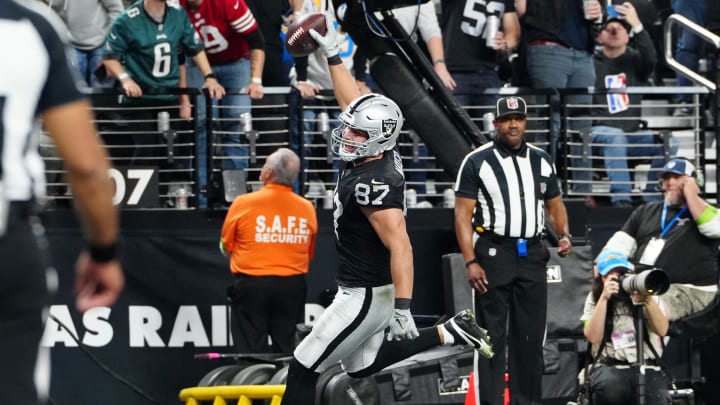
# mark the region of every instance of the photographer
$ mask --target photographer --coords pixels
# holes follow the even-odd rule
[[[663,299],[669,304],[668,319],[673,321],[699,311],[709,305],[717,292],[718,274],[718,246],[720,242],[720,216],[716,208],[701,198],[695,167],[690,161],[682,158],[676,158],[667,162],[662,170],[659,181],[664,194],[664,200],[644,204],[636,209],[620,230],[609,239],[603,249],[622,252],[635,263],[660,268],[667,272],[672,284]]]
[[[643,354],[645,369],[645,404],[669,404],[671,400],[667,388],[669,382],[658,366],[657,362],[662,353],[662,343],[660,338],[666,334],[669,324],[664,309],[667,305],[661,296],[644,295],[635,290],[630,294],[622,287],[619,279],[634,268],[623,253],[607,250],[599,255],[597,261],[597,272],[594,278],[592,290],[588,295],[581,320],[584,321],[584,334],[591,345],[594,362],[590,365],[587,373],[581,371],[581,376],[589,376],[589,397],[593,405],[611,405],[636,404],[638,399],[638,368],[631,366],[638,361],[637,356],[638,351],[637,344],[638,327],[644,328]],[[638,325],[639,314],[635,312],[642,310],[647,323]]]

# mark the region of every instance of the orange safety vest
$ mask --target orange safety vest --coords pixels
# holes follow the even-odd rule
[[[231,254],[230,265],[232,274],[246,274],[252,276],[289,276],[307,273],[310,261],[313,256],[318,226],[315,208],[310,201],[294,193],[290,187],[278,184],[266,184],[261,190],[237,197],[229,209],[222,228],[222,242],[225,250]]]

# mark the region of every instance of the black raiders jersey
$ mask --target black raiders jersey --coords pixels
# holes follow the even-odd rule
[[[339,263],[336,278],[338,284],[347,287],[373,287],[392,283],[389,252],[384,245],[361,208],[400,208],[405,214],[405,183],[400,155],[395,149],[384,153],[381,159],[369,161],[357,166],[347,163],[341,174],[334,196],[333,224]]]

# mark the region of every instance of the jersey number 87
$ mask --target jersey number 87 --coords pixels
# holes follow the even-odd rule
[[[377,185],[376,184],[370,185],[363,183],[357,183],[355,186],[355,196],[357,203],[363,206],[372,205],[382,205],[382,201],[385,196],[389,193],[389,185],[385,184],[381,184]],[[379,193],[376,197],[371,200],[371,189],[373,194]]]

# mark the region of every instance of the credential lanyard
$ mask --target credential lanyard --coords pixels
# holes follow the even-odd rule
[[[665,224],[667,213],[667,209],[668,205],[664,203],[661,219],[661,231],[660,238],[663,238],[664,236],[678,219],[688,208],[687,206],[683,207],[670,221],[667,225]]]

